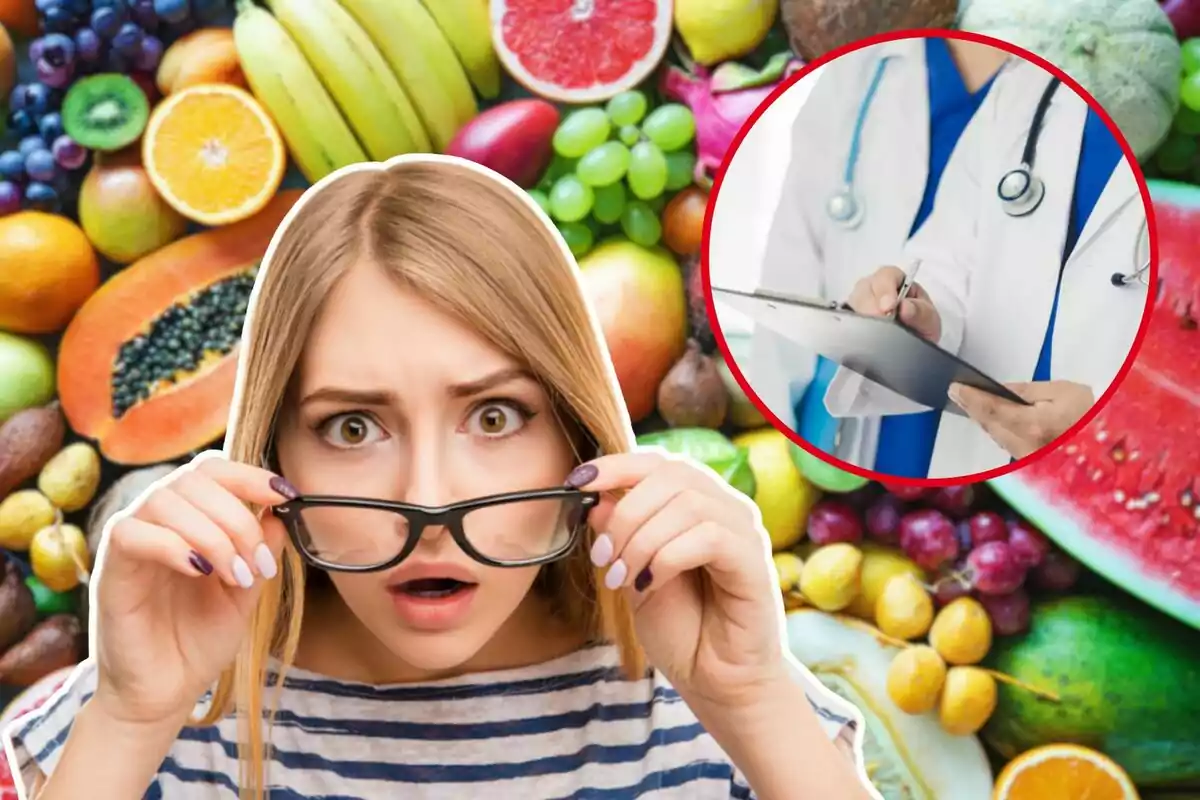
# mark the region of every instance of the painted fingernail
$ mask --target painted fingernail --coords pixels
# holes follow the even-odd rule
[[[204,575],[211,575],[214,569],[213,565],[202,555],[195,551],[191,551],[188,560],[190,565],[198,572]]]
[[[274,558],[270,550],[265,543],[260,543],[256,548],[254,552],[254,559],[255,565],[259,573],[268,580],[274,577],[277,573],[277,566]]]
[[[586,463],[578,466],[569,474],[565,481],[566,485],[575,488],[579,488],[592,482],[598,475],[598,469],[594,464]]]
[[[653,578],[652,573],[649,567],[645,567],[637,576],[634,583],[634,588],[639,592],[643,592],[651,583]]]
[[[299,497],[300,493],[291,483],[281,476],[273,476],[269,482],[270,487],[279,494],[290,500]]]
[[[606,574],[605,579],[605,585],[611,590],[619,589],[625,582],[627,575],[627,568],[623,560],[618,559],[611,567]]]
[[[241,556],[235,556],[232,565],[232,570],[233,576],[238,585],[244,588],[249,588],[254,584],[254,579],[248,564]]]
[[[596,567],[604,567],[610,562],[614,554],[614,549],[612,539],[606,534],[601,534],[595,541],[591,549],[591,560]]]

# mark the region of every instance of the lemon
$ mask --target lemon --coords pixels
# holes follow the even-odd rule
[[[675,25],[696,63],[709,65],[744,55],[761,43],[775,22],[779,8],[779,0],[675,0]]]
[[[768,533],[774,550],[789,549],[803,538],[809,512],[819,496],[819,491],[803,478],[790,457],[790,440],[783,434],[773,428],[764,428],[739,435],[733,441],[736,445],[746,448],[756,485],[753,499],[760,509],[764,526]]]
[[[12,493],[0,503],[0,548],[15,551],[27,551],[35,534],[41,529],[53,523],[56,518],[56,511],[52,503],[40,492],[34,489],[26,489]]]

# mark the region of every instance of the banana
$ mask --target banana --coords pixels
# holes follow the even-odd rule
[[[414,103],[436,149],[443,152],[461,126],[478,114],[478,108],[469,80],[453,49],[432,17],[418,0],[340,0],[341,4],[371,37]]]
[[[472,83],[481,96],[487,99],[494,99],[499,95],[501,86],[500,64],[493,45],[491,23],[489,15],[488,0],[421,0],[456,52]]]
[[[241,4],[233,25],[233,36],[240,63],[252,91],[276,122],[296,164],[311,183],[346,165],[367,161],[368,157],[330,96],[290,35],[267,10],[249,3]]]
[[[268,6],[282,25],[293,37],[307,60],[315,69],[371,158],[380,161],[405,153],[430,151],[430,140],[407,94],[370,38],[348,12],[333,0],[267,0]]]

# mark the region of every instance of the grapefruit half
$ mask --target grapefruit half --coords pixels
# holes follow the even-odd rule
[[[599,103],[642,82],[663,59],[672,33],[673,0],[492,0],[490,5],[494,44],[502,64],[514,79],[535,95],[569,104]]]

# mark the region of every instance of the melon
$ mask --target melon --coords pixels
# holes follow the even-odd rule
[[[537,0],[492,0],[490,8],[494,46],[502,64],[515,80],[537,96],[568,104],[584,104],[604,101],[625,90],[632,89],[648,77],[664,57],[673,29],[673,5],[671,0],[591,0],[587,3]]]
[[[991,800],[993,778],[988,758],[979,740],[973,736],[955,736],[944,730],[934,713],[910,715],[900,710],[889,697],[886,687],[888,670],[897,650],[862,627],[813,609],[803,608],[788,613],[785,626],[790,651],[826,686],[861,710],[865,724],[863,755],[869,778],[884,800]]]
[[[1128,375],[1102,410],[1089,424],[1040,459],[991,483],[998,493],[1073,556],[1135,596],[1194,627],[1200,626],[1200,389],[1200,187],[1168,182],[1149,182],[1157,224],[1160,289],[1144,343]]]
[[[57,378],[62,409],[73,430],[94,440],[107,460],[124,465],[144,465],[175,459],[209,444],[224,434],[233,396],[241,331],[256,271],[278,225],[301,194],[297,189],[279,193],[261,212],[246,220],[182,238],[131,265],[104,284],[79,310],[65,332],[59,350]]]
[[[1108,112],[1139,160],[1149,156],[1166,137],[1180,103],[1181,47],[1168,17],[1154,0],[971,0],[960,8],[958,25],[962,30],[988,35],[1024,48],[1052,63],[1072,77]]]

